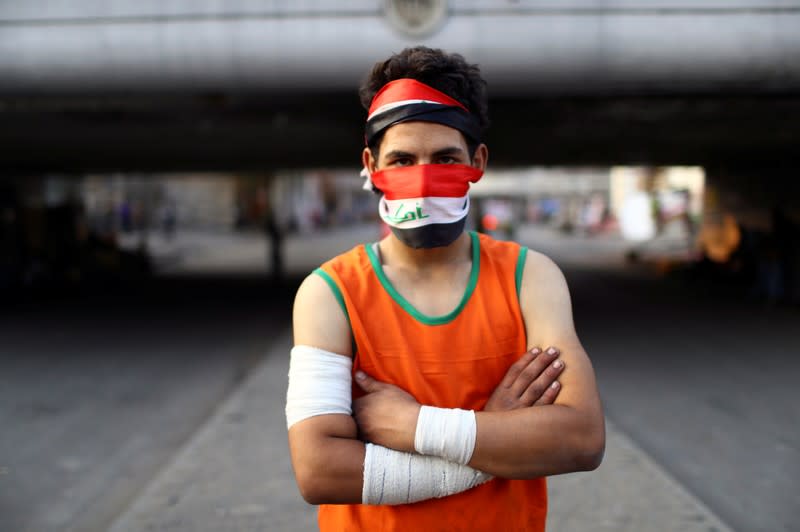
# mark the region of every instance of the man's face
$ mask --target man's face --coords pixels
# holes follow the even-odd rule
[[[484,169],[487,157],[486,145],[480,144],[471,162],[465,138],[461,132],[453,128],[436,123],[411,121],[394,125],[385,131],[378,150],[379,157],[376,161],[368,147],[363,151],[363,164],[372,172],[385,169],[425,164],[457,164],[470,165]]]

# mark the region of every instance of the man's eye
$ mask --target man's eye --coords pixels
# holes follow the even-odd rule
[[[390,165],[395,166],[408,166],[412,164],[411,160],[406,158],[402,158],[404,159],[397,159],[390,162]]]
[[[448,156],[444,156],[439,159],[439,164],[455,164],[458,162],[454,157]]]

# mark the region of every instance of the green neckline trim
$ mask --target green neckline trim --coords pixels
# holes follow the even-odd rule
[[[461,301],[455,309],[446,315],[436,316],[428,316],[419,311],[395,289],[384,273],[381,263],[371,244],[365,244],[365,248],[373,269],[383,287],[392,298],[409,314],[418,321],[427,325],[441,325],[449,323],[457,317],[469,300],[477,284],[480,268],[480,243],[477,234],[473,231],[469,231],[472,248],[472,266],[468,283]]]
[[[313,271],[313,273],[318,275],[325,280],[333,292],[336,299],[338,303],[342,309],[347,320],[350,326],[350,320],[349,316],[343,296],[338,286],[331,276],[325,271],[321,268],[318,268]]]
[[[521,285],[528,248],[524,246],[520,248],[515,274],[515,281],[517,297],[519,298],[521,290]]]

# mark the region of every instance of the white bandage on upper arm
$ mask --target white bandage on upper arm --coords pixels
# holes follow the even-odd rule
[[[417,422],[414,445],[417,452],[424,455],[437,456],[453,462],[465,465],[469,463],[474,450],[477,433],[475,411],[469,410],[440,408],[428,406],[421,406]]]
[[[352,414],[352,374],[352,361],[349,357],[309,346],[299,345],[291,349],[288,390],[285,410],[288,428],[300,421],[313,416],[328,414]]]
[[[441,458],[397,451],[368,443],[366,447],[362,496],[362,504],[385,505],[405,504],[457,494],[490,480],[492,476],[466,466],[447,461]]]
[[[466,466],[437,457],[402,452],[367,443],[365,455],[362,500],[364,504],[406,504],[460,493],[489,480],[491,476]],[[312,347],[299,345],[293,348],[291,354],[286,408],[287,428],[308,417],[327,414],[352,414],[352,362],[349,357]]]

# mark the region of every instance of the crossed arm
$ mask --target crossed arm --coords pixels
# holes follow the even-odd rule
[[[523,278],[521,301],[529,345],[557,345],[561,347],[560,359],[566,365],[560,377],[561,387],[541,389],[541,383],[552,382],[560,369],[551,363],[558,354],[528,352],[521,357],[498,386],[484,411],[476,413],[477,435],[470,467],[504,478],[529,478],[596,468],[602,456],[604,444],[603,416],[590,363],[574,331],[566,282],[557,267],[542,255],[529,252]],[[364,376],[358,383],[369,393],[354,403],[354,418],[343,414],[320,415],[298,422],[289,429],[290,448],[297,481],[304,498],[311,503],[361,503],[365,448],[363,440],[401,451],[414,452],[414,436],[420,405],[408,394],[396,387]],[[295,345],[309,345],[351,357],[349,326],[331,292],[321,279],[309,276],[298,291],[294,311]]]

